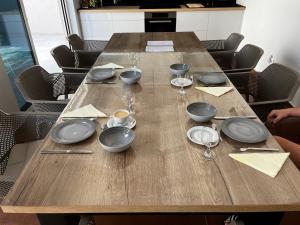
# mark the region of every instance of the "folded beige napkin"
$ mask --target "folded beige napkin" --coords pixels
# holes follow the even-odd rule
[[[289,156],[290,153],[233,153],[228,155],[230,156],[230,157],[257,170],[270,176],[274,178],[278,173],[282,167]]]
[[[217,97],[219,97],[223,95],[232,90],[233,90],[233,87],[195,87],[196,89],[207,93],[213,95]]]
[[[69,112],[64,113],[61,117],[71,117],[78,118],[91,117],[95,118],[100,117],[107,117],[107,115],[100,111],[96,109],[93,105],[89,104],[89,105],[84,106]]]
[[[106,68],[119,69],[125,68],[123,66],[115,64],[116,63],[109,63],[101,66],[97,66],[93,67],[93,69],[102,68],[102,69]]]

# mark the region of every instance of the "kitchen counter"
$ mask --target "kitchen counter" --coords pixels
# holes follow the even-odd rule
[[[109,12],[167,12],[165,11],[172,12],[184,12],[203,11],[224,11],[241,10],[245,10],[245,6],[230,7],[206,8],[208,7],[200,8],[189,8],[184,5],[181,5],[180,8],[168,8],[148,9],[140,9],[139,6],[106,6],[101,8],[91,9],[80,9],[77,11],[86,13]]]

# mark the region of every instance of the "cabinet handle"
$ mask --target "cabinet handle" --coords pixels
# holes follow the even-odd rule
[[[150,20],[149,23],[172,23],[172,21],[170,20]]]

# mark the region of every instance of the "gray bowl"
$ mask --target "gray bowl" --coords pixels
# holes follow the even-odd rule
[[[189,71],[189,65],[185,64],[173,64],[170,66],[170,70],[172,74],[179,76],[183,75]]]
[[[216,115],[217,111],[215,107],[207,103],[201,102],[194,102],[196,103],[189,104],[187,107],[187,113],[191,119],[192,119],[197,122],[207,122],[209,121]]]
[[[129,148],[135,137],[135,136],[134,132],[130,129],[125,127],[117,126],[119,127],[112,127],[105,130],[100,134],[99,139],[101,145],[106,151],[113,152],[120,152],[125,150]]]
[[[95,81],[100,81],[110,78],[114,76],[114,72],[113,69],[110,68],[106,69],[99,68],[95,68],[93,69],[88,73],[87,77],[92,80]]]
[[[126,71],[121,73],[120,76],[121,80],[125,83],[130,85],[131,84],[137,83],[140,80],[141,76],[141,72],[140,72],[136,70],[129,70],[131,71]]]

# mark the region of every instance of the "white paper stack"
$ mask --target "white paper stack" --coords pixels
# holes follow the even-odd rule
[[[146,52],[174,52],[174,45],[173,41],[168,40],[166,41],[147,41]]]

